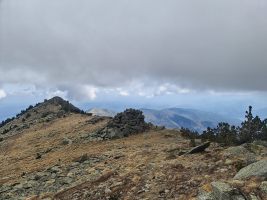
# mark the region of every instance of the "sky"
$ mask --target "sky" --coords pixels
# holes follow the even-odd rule
[[[166,107],[185,107],[196,108],[225,114],[240,115],[249,104],[259,109],[267,108],[267,87],[265,83],[267,71],[267,2],[263,0],[225,0],[221,1],[207,0],[170,0],[166,1],[158,0],[115,0],[111,1],[103,0],[0,0],[0,120],[17,112],[28,105],[55,96],[61,96],[71,101],[85,109],[92,107],[105,107],[111,109],[122,109],[126,107],[146,107],[158,109]]]

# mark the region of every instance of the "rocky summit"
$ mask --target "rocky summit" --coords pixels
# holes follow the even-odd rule
[[[1,130],[12,128],[6,133],[1,133],[0,152],[0,200],[7,200],[125,200],[129,199],[134,200],[145,199],[161,200],[165,199],[178,200],[267,200],[267,185],[266,172],[267,148],[266,142],[258,141],[237,146],[227,147],[214,142],[204,142],[197,138],[193,144],[191,138],[186,137],[178,130],[166,129],[145,123],[143,114],[140,110],[128,109],[118,114],[113,118],[86,114],[65,100],[57,97],[31,107],[13,119],[2,124]]]
[[[98,131],[94,134],[91,135],[91,137],[103,139],[111,139],[127,137],[127,136],[138,133],[143,132],[147,129],[148,129],[148,124],[146,124],[144,120],[144,116],[141,111],[133,109],[127,109],[123,112],[119,113],[111,120],[108,123],[105,127]]]

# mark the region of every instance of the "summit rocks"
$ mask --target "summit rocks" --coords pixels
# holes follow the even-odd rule
[[[145,123],[144,118],[143,112],[138,110],[132,109],[127,109],[123,112],[119,113],[103,128],[90,136],[94,138],[110,139],[114,139],[126,137],[130,135],[139,133],[143,132],[148,129],[148,124]]]

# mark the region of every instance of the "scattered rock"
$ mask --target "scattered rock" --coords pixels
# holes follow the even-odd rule
[[[86,154],[83,154],[83,155],[75,159],[74,158],[74,162],[82,163],[88,160],[89,158],[90,157]]]
[[[251,200],[260,200],[255,194],[251,194],[249,195],[250,199]]]
[[[68,138],[65,137],[65,139],[64,137],[61,144],[63,145],[67,145],[72,143],[72,140]]]
[[[260,186],[260,190],[267,195],[267,181],[263,181]]]
[[[207,192],[202,190],[200,191],[199,192],[199,193],[197,197],[197,200],[215,200],[213,195],[212,192]]]
[[[241,180],[246,179],[250,177],[255,176],[260,177],[267,178],[267,160],[262,160],[255,163],[251,164],[246,167],[242,168],[235,176],[234,179],[238,179]]]
[[[35,158],[37,159],[41,159],[42,155],[39,153],[37,153]]]
[[[238,190],[233,187],[227,183],[221,182],[212,182],[211,184],[212,186],[214,199],[219,200],[235,200],[239,199],[241,200],[245,200],[245,198],[240,195]]]
[[[188,151],[186,154],[192,154],[199,153],[205,151],[205,149],[209,147],[210,146],[210,142],[207,142],[203,144],[195,147]]]

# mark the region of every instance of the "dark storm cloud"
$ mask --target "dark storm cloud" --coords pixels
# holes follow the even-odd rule
[[[91,1],[85,0],[52,0],[3,0],[0,6],[0,83],[9,83],[20,82],[33,83],[41,86],[48,85],[93,85],[97,87],[115,87],[123,85],[134,80],[149,80],[161,83],[168,82],[189,88],[200,89],[241,90],[253,90],[266,91],[267,87],[265,83],[267,71],[267,4],[265,0],[225,0],[221,1],[207,0],[184,0],[180,1],[174,0],[163,1],[157,0],[137,0],[133,1],[121,0],[108,1],[100,0]]]

